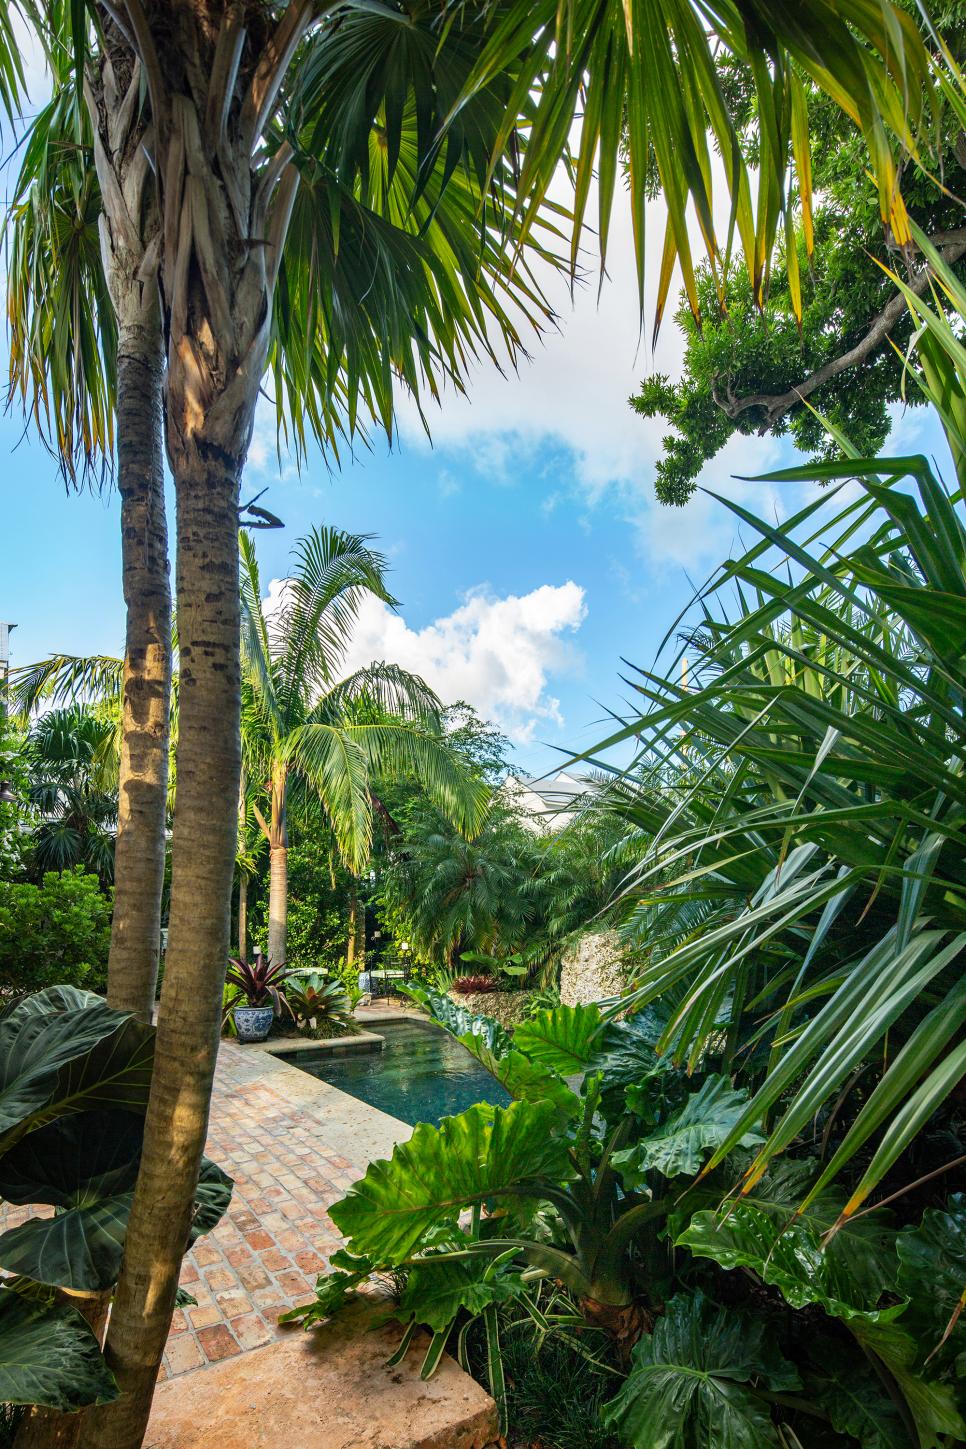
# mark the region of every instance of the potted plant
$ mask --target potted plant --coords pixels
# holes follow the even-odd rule
[[[267,1038],[274,1016],[282,1014],[282,1010],[287,1008],[283,987],[291,973],[284,962],[272,964],[261,952],[257,952],[251,964],[239,958],[230,958],[226,980],[240,990],[245,999],[245,1005],[235,1005],[232,1012],[239,1042],[261,1042]]]

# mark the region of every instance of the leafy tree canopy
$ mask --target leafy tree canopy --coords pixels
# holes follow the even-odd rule
[[[683,371],[678,383],[662,373],[649,376],[629,403],[644,418],[664,417],[671,427],[656,469],[655,491],[664,504],[683,505],[694,491],[700,470],[735,435],[788,434],[798,448],[809,455],[827,457],[835,448],[815,411],[843,430],[863,456],[874,456],[890,433],[890,407],[902,399],[915,406],[924,401],[916,386],[903,387],[903,354],[914,326],[910,314],[883,267],[892,268],[923,290],[926,278],[915,258],[903,259],[882,230],[875,184],[870,177],[864,146],[829,98],[811,88],[809,100],[812,147],[814,253],[809,266],[800,227],[791,270],[787,251],[778,250],[764,310],[757,307],[745,267],[736,263],[727,279],[725,311],[719,305],[717,284],[707,265],[697,274],[702,321],[700,329],[684,296],[675,318],[684,340]],[[903,193],[911,216],[955,267],[966,254],[966,230],[963,226],[964,149],[957,119],[948,111],[944,114],[940,169],[948,194],[943,194],[934,179],[910,168],[903,178]],[[718,62],[719,78],[739,117],[746,156],[752,165],[758,160],[759,127],[754,91],[746,68],[724,54]],[[932,17],[954,55],[961,56],[966,35],[966,3],[951,0]],[[793,299],[796,284],[802,288],[802,325],[798,327]]]

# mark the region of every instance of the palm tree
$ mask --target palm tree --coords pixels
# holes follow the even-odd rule
[[[122,1397],[87,1417],[82,1436],[88,1448],[132,1449],[141,1442],[172,1306],[207,1120],[228,934],[240,761],[240,673],[237,537],[239,489],[262,373],[273,364],[288,415],[323,433],[344,401],[348,429],[356,428],[359,404],[391,429],[394,367],[408,385],[462,375],[473,350],[493,351],[485,331],[491,318],[513,347],[519,341],[503,299],[510,291],[530,314],[540,307],[520,260],[581,109],[572,256],[574,265],[596,159],[604,246],[622,146],[626,144],[641,277],[645,178],[657,167],[670,209],[659,311],[678,255],[688,286],[693,278],[685,215],[693,200],[713,264],[722,267],[713,227],[709,130],[715,138],[734,203],[731,216],[758,293],[779,221],[792,228],[785,183],[786,153],[793,149],[807,215],[808,171],[803,92],[790,59],[845,107],[867,134],[885,216],[899,245],[908,240],[887,126],[909,147],[931,93],[928,55],[909,15],[885,0],[810,0],[797,7],[723,0],[710,6],[610,0],[580,9],[555,3],[322,9],[311,0],[275,5],[259,0],[184,0],[176,6],[118,0],[110,8],[142,70],[152,131],[144,146],[164,184],[158,197],[167,448],[178,496],[178,582],[182,683],[168,967],[141,1168],[107,1343]],[[762,132],[757,207],[711,58],[721,44],[753,63]],[[73,52],[82,56],[88,41],[85,7],[68,7],[85,21]],[[285,260],[287,237],[299,240],[298,266]],[[120,220],[105,189],[106,224]],[[472,218],[479,219],[476,245],[464,241]]]
[[[32,728],[26,740],[25,752],[28,774],[28,803],[39,816],[39,823],[32,832],[33,862],[38,875],[50,870],[60,871],[80,865],[98,875],[105,884],[114,879],[117,808],[117,727],[107,713],[76,707],[48,711]]]
[[[144,149],[150,119],[139,103],[141,67],[110,20],[104,26],[101,53],[84,71],[86,106],[72,80],[73,54],[65,44],[56,7],[31,6],[53,76],[54,94],[31,128],[9,214],[8,314],[11,326],[10,380],[69,480],[91,473],[116,450],[116,477],[121,503],[122,576],[126,610],[114,907],[108,973],[108,1001],[151,1020],[158,966],[167,784],[171,607],[164,494],[162,415],[163,354],[156,277],[159,232],[154,180]],[[110,222],[104,216],[103,195],[113,197]]]
[[[494,803],[480,832],[468,841],[448,830],[435,812],[418,809],[413,812],[383,874],[382,900],[405,924],[405,930],[417,952],[456,967],[461,952],[471,949],[493,954],[518,950],[538,909],[533,874],[536,858],[533,840],[507,810]]]
[[[252,808],[270,851],[268,956],[272,962],[285,961],[288,883],[287,868],[289,796],[294,786],[318,798],[345,867],[357,877],[368,863],[372,843],[375,784],[379,777],[406,774],[414,778],[457,828],[469,833],[479,827],[488,792],[465,768],[443,739],[440,702],[423,680],[393,665],[379,662],[340,678],[358,608],[368,596],[395,603],[385,586],[385,558],[369,547],[366,537],[320,527],[294,545],[295,566],[276,611],[266,618],[255,548],[245,530],[240,537],[242,618],[243,739],[247,775],[262,782],[262,807],[255,801]]]

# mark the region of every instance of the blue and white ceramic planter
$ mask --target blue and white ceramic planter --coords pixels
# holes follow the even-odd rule
[[[275,1010],[272,1005],[258,1007],[242,1006],[234,1007],[233,1016],[239,1042],[243,1043],[260,1042],[266,1039],[270,1030]]]

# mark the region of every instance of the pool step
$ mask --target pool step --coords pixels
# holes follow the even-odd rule
[[[429,1338],[418,1334],[402,1363],[390,1369],[385,1362],[399,1345],[400,1325],[374,1326],[385,1307],[361,1302],[321,1327],[307,1332],[295,1328],[279,1341],[159,1385],[144,1445],[146,1449],[314,1449],[485,1449],[498,1435],[496,1407],[489,1395],[450,1358],[445,1355],[432,1379],[422,1382],[418,1373]]]

